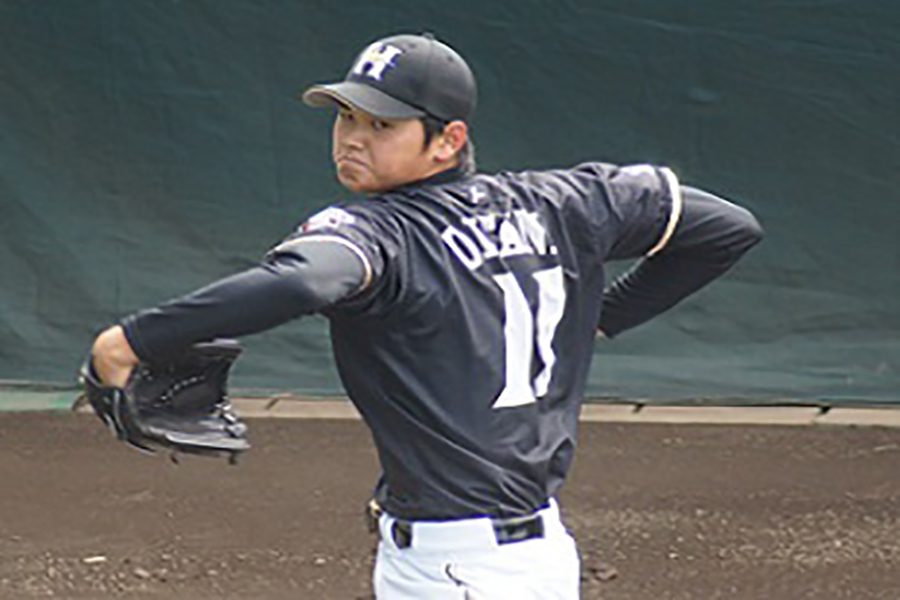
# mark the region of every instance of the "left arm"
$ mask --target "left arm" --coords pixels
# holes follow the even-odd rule
[[[138,312],[100,334],[92,347],[93,366],[102,382],[117,387],[124,387],[133,368],[141,361],[163,360],[195,343],[219,337],[239,337],[263,331],[295,318],[321,310],[360,291],[370,283],[370,273],[367,264],[347,244],[336,241],[311,241],[307,237],[280,245],[261,265],[223,279],[185,296],[157,307]]]
[[[671,237],[658,252],[642,260],[604,290],[601,316],[598,326],[601,335],[611,338],[646,321],[670,308],[724,273],[747,251],[762,239],[763,231],[755,217],[748,211],[707,192],[687,186],[681,186],[683,204],[680,219]]]

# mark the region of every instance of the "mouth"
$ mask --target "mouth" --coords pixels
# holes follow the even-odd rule
[[[346,155],[340,155],[335,158],[335,162],[338,166],[348,163],[359,167],[368,168],[368,164],[362,160],[358,158],[352,156]]]

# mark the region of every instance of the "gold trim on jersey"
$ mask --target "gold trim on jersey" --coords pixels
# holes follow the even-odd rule
[[[680,219],[683,208],[683,201],[681,189],[676,175],[668,168],[663,167],[659,170],[665,177],[672,199],[669,219],[663,234],[657,244],[650,249],[646,254],[648,258],[660,252],[666,246],[673,234]]]

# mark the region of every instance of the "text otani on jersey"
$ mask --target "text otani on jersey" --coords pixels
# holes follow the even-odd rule
[[[455,256],[470,270],[478,269],[488,260],[495,258],[503,258],[521,255],[556,255],[558,250],[551,240],[537,212],[523,209],[517,209],[505,214],[489,213],[462,218],[459,227],[450,224],[442,231],[441,238]]]

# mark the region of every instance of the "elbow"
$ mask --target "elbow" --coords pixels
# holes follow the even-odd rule
[[[745,208],[702,190],[683,186],[684,198],[684,211],[682,215],[681,231],[676,230],[677,239],[673,238],[671,245],[692,254],[727,261],[733,260],[760,242],[764,236],[764,229],[753,213]]]
[[[742,220],[741,227],[741,234],[744,239],[748,249],[756,245],[762,241],[765,235],[764,229],[755,216],[745,209],[743,211],[745,214]]]
[[[725,269],[729,268],[752,248],[762,241],[765,234],[763,228],[757,219],[750,211],[732,204],[728,213],[722,215],[723,219],[720,223],[721,228],[721,235],[717,237],[712,247],[707,248],[706,258],[712,262],[718,264]]]
[[[737,250],[739,255],[742,254],[762,241],[765,234],[763,227],[755,216],[748,210],[742,207],[734,206],[729,216],[730,224],[730,245],[733,249]]]

